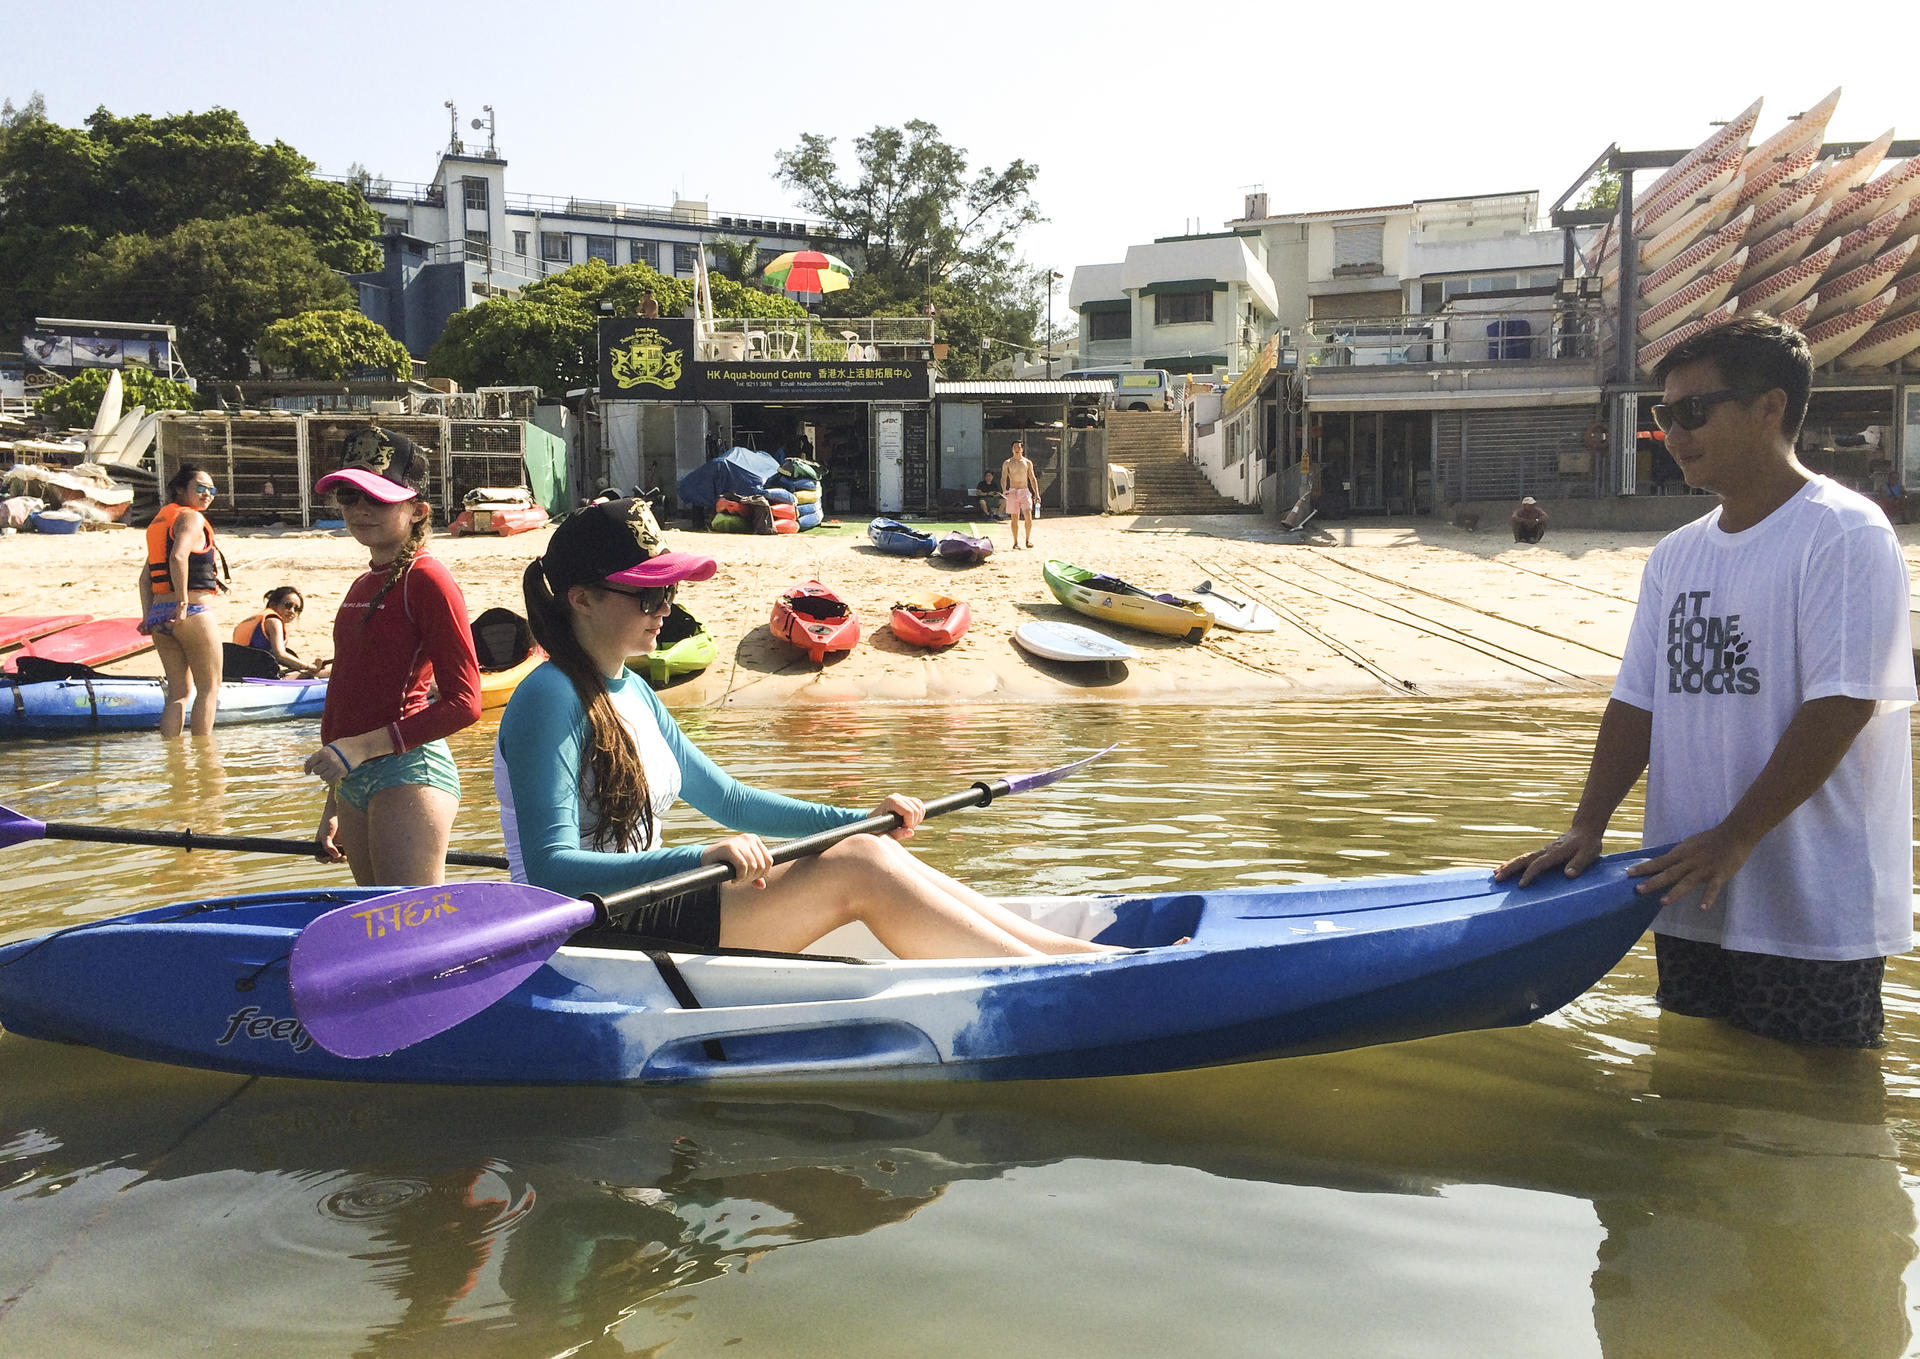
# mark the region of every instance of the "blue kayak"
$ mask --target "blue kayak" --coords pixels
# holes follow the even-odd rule
[[[927,557],[934,553],[936,546],[936,536],[914,529],[899,521],[888,518],[875,518],[868,524],[868,536],[875,546],[884,552],[906,557]]]
[[[1492,882],[1484,870],[1152,896],[1007,899],[1006,905],[1063,932],[1136,950],[1121,956],[901,962],[764,954],[718,955],[666,945],[664,968],[629,935],[578,934],[499,1002],[440,1034],[388,1055],[357,1060],[328,1053],[308,1035],[289,992],[288,957],[298,931],[320,913],[376,897],[386,888],[282,892],[175,905],[86,924],[0,947],[0,1024],[14,1034],[90,1045],[127,1056],[234,1072],[373,1081],[528,1084],[1071,1078],[1167,1071],[1345,1049],[1463,1030],[1529,1023],[1570,1002],[1611,969],[1643,933],[1659,907],[1624,875],[1644,854],[1612,855],[1572,882],[1556,873],[1524,890]]]
[[[89,678],[0,686],[0,737],[71,736],[107,732],[157,730],[165,700],[162,680],[133,678]],[[319,716],[325,704],[327,680],[250,680],[222,683],[215,725],[224,726]]]

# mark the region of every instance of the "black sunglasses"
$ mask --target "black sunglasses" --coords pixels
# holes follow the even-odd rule
[[[371,499],[363,492],[357,489],[349,488],[336,488],[333,492],[333,497],[336,504],[342,507],[353,507],[367,502]]]
[[[629,589],[603,583],[599,588],[611,593],[622,595],[635,600],[644,612],[652,613],[662,611],[674,602],[678,583],[662,587],[645,587],[637,589]]]
[[[1676,427],[1693,432],[1703,427],[1709,419],[1712,408],[1727,401],[1752,399],[1757,394],[1733,389],[1723,389],[1717,391],[1687,396],[1670,403],[1656,403],[1651,408],[1651,415],[1657,427],[1664,432]]]

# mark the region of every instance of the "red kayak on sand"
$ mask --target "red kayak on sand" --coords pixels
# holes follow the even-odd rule
[[[29,642],[7,659],[3,670],[10,673],[16,670],[18,659],[26,656],[85,665],[96,665],[120,659],[151,648],[153,639],[137,631],[141,619],[136,618],[96,620],[42,636]]]
[[[39,637],[91,621],[92,614],[69,614],[54,616],[34,616],[0,615],[0,648],[15,646]]]
[[[830,589],[817,581],[810,580],[788,589],[776,599],[770,623],[773,635],[804,650],[815,664],[823,663],[828,652],[850,651],[860,638],[860,624],[850,608]]]
[[[971,622],[970,606],[964,601],[942,595],[896,603],[891,610],[889,628],[897,638],[910,644],[935,649],[951,646],[965,633]]]

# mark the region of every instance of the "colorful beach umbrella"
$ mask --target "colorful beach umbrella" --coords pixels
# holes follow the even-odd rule
[[[803,250],[783,253],[770,262],[763,271],[763,277],[786,292],[824,294],[850,288],[851,269],[844,261],[819,251]]]

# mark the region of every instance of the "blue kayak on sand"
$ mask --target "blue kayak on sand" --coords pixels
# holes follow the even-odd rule
[[[868,526],[868,536],[875,546],[883,552],[906,557],[930,557],[937,547],[935,535],[917,530],[897,520],[882,517],[873,519]]]
[[[1067,1078],[1158,1072],[1337,1050],[1536,1020],[1567,1004],[1609,971],[1646,930],[1659,906],[1624,875],[1641,853],[1606,857],[1576,881],[1554,874],[1526,889],[1492,883],[1486,870],[1144,896],[1008,899],[1004,904],[1056,929],[1137,950],[1115,957],[874,962],[803,955],[705,953],[665,944],[665,968],[632,936],[580,933],[502,999],[434,1037],[386,1055],[355,1060],[325,1052],[303,1026],[289,992],[288,957],[300,929],[321,913],[381,895],[381,888],[282,892],[170,906],[74,927],[0,947],[0,1025],[15,1035],[80,1043],[138,1058],[237,1072],[334,1079],[470,1084],[679,1083]]]
[[[157,731],[165,702],[163,682],[154,678],[88,678],[0,686],[0,737],[59,737],[125,731]],[[224,726],[320,716],[328,690],[326,679],[295,680],[246,680],[222,683],[215,725]]]

